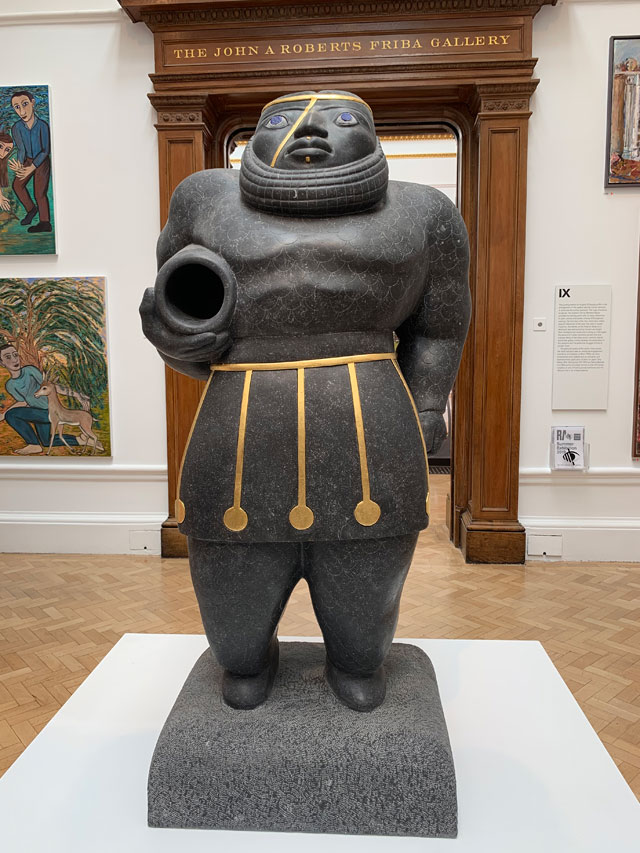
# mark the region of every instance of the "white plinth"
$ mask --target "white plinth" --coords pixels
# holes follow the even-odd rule
[[[123,637],[0,781],[0,849],[5,853],[185,853],[196,851],[307,853],[354,851],[445,851],[456,853],[637,853],[640,849],[640,806],[539,643],[500,641],[413,640],[428,653],[436,670],[456,766],[459,804],[459,838],[454,840],[149,829],[146,825],[146,779],[152,752],[162,725],[190,669],[207,644],[203,636],[130,634]]]

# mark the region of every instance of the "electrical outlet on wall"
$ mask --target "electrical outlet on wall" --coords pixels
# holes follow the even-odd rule
[[[156,554],[160,553],[160,530],[143,530],[130,530],[129,535],[129,546],[131,552],[142,553],[146,552]]]
[[[527,540],[527,556],[532,557],[561,557],[563,552],[563,539],[562,534],[529,534]]]

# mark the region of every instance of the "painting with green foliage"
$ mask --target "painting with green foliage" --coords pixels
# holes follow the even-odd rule
[[[0,86],[0,255],[29,254],[52,254],[56,253],[51,151],[51,131],[49,89],[46,85]]]
[[[105,279],[101,277],[81,278],[0,278],[0,455],[35,456],[111,457],[105,301]]]

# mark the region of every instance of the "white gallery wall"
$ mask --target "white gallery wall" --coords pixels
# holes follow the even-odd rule
[[[0,0],[1,85],[50,84],[58,256],[0,257],[0,276],[106,275],[107,281],[113,460],[0,459],[0,551],[117,552],[159,548],[159,527],[167,512],[164,377],[162,364],[140,331],[136,305],[155,276],[154,248],[159,226],[155,114],[147,99],[153,62],[152,36],[143,24],[133,25],[113,0]],[[631,462],[634,346],[640,231],[640,189],[603,190],[606,119],[608,36],[640,33],[640,4],[589,0],[543,8],[534,20],[534,53],[541,82],[533,98],[530,125],[522,408],[520,517],[529,532],[562,534],[563,559],[640,560],[640,464]],[[554,287],[575,284],[612,284],[613,295],[609,401],[606,412],[553,412],[551,406]],[[549,471],[549,437],[551,425],[585,425],[591,448],[591,471],[585,474]],[[533,332],[533,318],[547,317],[547,332]]]
[[[146,550],[159,553],[159,527],[167,513],[163,362],[142,336],[137,309],[144,288],[153,284],[155,273],[155,244],[159,228],[157,144],[154,112],[146,96],[151,87],[148,75],[153,66],[153,40],[146,26],[134,26],[113,0],[1,0],[0,5],[0,85],[49,84],[51,97],[53,170],[58,256],[0,256],[0,277],[105,275],[107,290],[107,315],[113,459],[0,457],[0,551],[122,552]],[[94,13],[77,14],[89,6]]]
[[[640,463],[631,460],[636,317],[640,236],[640,188],[627,187],[604,191],[608,53],[610,36],[640,34],[640,4],[636,2],[587,2],[561,2],[555,7],[544,7],[534,19],[533,54],[539,58],[534,75],[541,81],[531,103],[533,114],[530,120],[521,427],[520,519],[529,532],[562,533],[563,559],[640,561]],[[611,284],[613,295],[608,409],[602,411],[551,411],[552,379],[554,287],[574,284]],[[589,473],[549,471],[549,443],[551,425],[584,425],[590,449]],[[533,331],[533,320],[541,316],[547,318],[547,332]]]

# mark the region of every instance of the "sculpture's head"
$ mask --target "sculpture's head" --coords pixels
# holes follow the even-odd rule
[[[301,92],[276,98],[264,107],[252,142],[253,152],[263,163],[273,168],[296,170],[326,168],[345,165],[362,159],[376,150],[377,140],[371,109],[364,100],[349,92],[335,91]]]
[[[244,199],[249,205],[274,214],[296,216],[333,216],[364,212],[380,203],[385,197],[388,181],[388,166],[376,135],[371,109],[362,98],[350,92],[334,90],[315,92],[299,92],[282,96],[269,102],[263,109],[256,131],[245,150],[241,163],[240,188]]]

